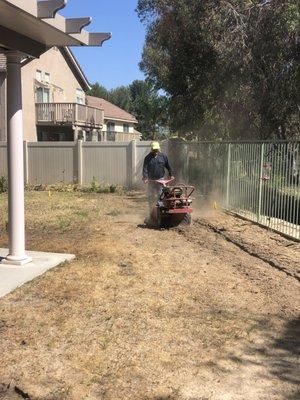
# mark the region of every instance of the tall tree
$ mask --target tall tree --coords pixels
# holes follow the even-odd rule
[[[260,130],[262,138],[275,137],[285,139],[299,134],[299,83],[300,75],[298,55],[300,8],[294,1],[269,1],[263,1],[264,5],[255,7],[250,14],[248,21],[248,39],[247,44],[251,56],[248,69],[254,102],[256,106],[256,110],[260,117]]]
[[[111,90],[106,89],[98,83],[92,84],[92,89],[87,93],[93,96],[103,98],[132,114],[137,118],[138,122],[137,128],[142,134],[144,139],[149,139],[167,136],[169,129],[168,107],[169,102],[167,97],[159,93],[152,83],[140,80],[136,80],[128,86],[121,86]]]
[[[173,127],[182,132],[203,137],[214,135],[226,137],[283,137],[293,136],[298,130],[296,124],[299,119],[297,100],[297,74],[299,77],[299,65],[296,60],[297,32],[297,22],[299,18],[299,10],[293,0],[243,0],[139,0],[137,9],[140,19],[147,25],[147,34],[141,67],[148,77],[157,87],[165,90],[170,97],[170,110]]]
[[[204,32],[205,26],[204,22],[206,17],[204,3],[200,1],[184,1],[143,0],[138,2],[138,10],[140,18],[147,23],[148,30],[141,67],[148,77],[158,88],[163,89],[170,95],[171,99],[170,109],[173,128],[187,130],[191,129],[200,124],[204,117],[205,112],[210,106],[212,95],[218,83],[213,81],[213,72],[216,68],[217,59],[215,50],[206,39]]]
[[[109,91],[103,86],[96,82],[96,83],[91,85],[91,89],[87,92],[88,95],[101,98],[108,100],[109,95]]]
[[[168,100],[165,96],[159,95],[152,83],[140,80],[135,80],[129,87],[131,95],[131,111],[136,117],[139,122],[138,128],[143,134],[144,139],[157,138],[162,134],[162,128],[168,126]]]
[[[128,86],[121,86],[111,90],[109,93],[109,101],[121,108],[129,112],[130,112],[131,108],[131,103],[130,90]]]

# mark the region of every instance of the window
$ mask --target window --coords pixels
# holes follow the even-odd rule
[[[45,72],[44,74],[41,70],[36,70],[36,80],[40,82],[44,82],[48,84],[50,84],[50,73]]]
[[[123,124],[123,132],[125,133],[129,133],[129,124]]]
[[[37,103],[49,103],[50,101],[50,90],[46,88],[38,87],[36,90],[36,99]]]
[[[76,89],[76,102],[79,104],[85,104],[85,98],[84,91],[81,89]]]
[[[115,130],[115,123],[111,122],[108,122],[107,125],[107,132],[114,132]]]
[[[36,70],[36,80],[40,82],[42,81],[42,71],[40,70]]]
[[[45,73],[44,75],[44,79],[45,83],[48,83],[49,85],[50,81],[50,73]]]

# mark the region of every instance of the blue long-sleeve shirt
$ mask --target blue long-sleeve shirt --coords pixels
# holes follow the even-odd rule
[[[160,152],[156,155],[151,152],[145,157],[143,167],[143,179],[149,179],[154,180],[161,179],[164,177],[165,173],[165,169],[167,169],[170,175],[170,177],[173,176],[173,172],[169,163],[168,159],[166,155]]]

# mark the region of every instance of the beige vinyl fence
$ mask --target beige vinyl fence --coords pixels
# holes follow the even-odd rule
[[[94,179],[104,184],[114,184],[129,187],[133,187],[137,185],[141,182],[143,159],[149,151],[149,146],[150,142],[85,142],[79,141],[77,142],[24,142],[24,159],[25,183],[32,185],[66,183],[64,184],[76,183],[87,185]],[[6,143],[0,141],[0,176],[7,176],[7,169]]]
[[[189,142],[171,139],[162,143],[162,149],[168,156],[178,181],[196,184],[198,196],[204,201],[218,203],[222,209],[229,211],[300,240],[300,142]],[[25,182],[32,185],[44,184],[75,183],[89,185],[93,179],[104,184],[115,184],[131,188],[141,184],[143,160],[149,150],[150,142],[133,141],[129,142],[80,142],[46,142],[24,143]],[[0,176],[7,174],[6,143],[0,142]]]

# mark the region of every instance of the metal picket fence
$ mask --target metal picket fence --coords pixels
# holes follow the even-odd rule
[[[224,209],[258,223],[296,239],[300,239],[300,141],[292,142],[184,142],[176,142],[169,144],[168,152],[177,173],[181,178],[197,186],[199,194],[210,202],[219,204]]]

